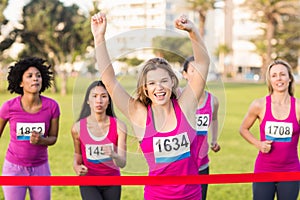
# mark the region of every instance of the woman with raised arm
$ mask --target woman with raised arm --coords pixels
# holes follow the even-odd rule
[[[198,139],[198,143],[200,150],[198,160],[199,164],[199,175],[209,175],[209,163],[210,161],[208,155],[209,150],[209,146],[211,150],[215,152],[219,152],[221,148],[217,141],[218,141],[219,132],[218,129],[218,118],[219,102],[216,96],[214,96],[210,91],[204,91],[199,101],[198,106],[196,113],[196,120],[197,124],[196,128]],[[182,73],[183,77],[187,80],[189,79],[189,75],[193,72],[193,65],[194,57],[190,55],[185,61],[183,65],[183,69]],[[207,194],[208,184],[201,184],[202,194],[202,200],[206,200]],[[208,133],[211,137],[210,146],[208,140]]]
[[[107,87],[107,89],[114,102],[123,114],[128,118],[132,125],[135,135],[139,140],[141,149],[147,161],[149,168],[149,176],[167,176],[190,175],[198,175],[197,159],[198,153],[195,125],[196,125],[195,114],[199,100],[203,92],[205,86],[210,60],[204,44],[197,29],[191,21],[184,16],[182,16],[175,20],[175,27],[180,30],[185,30],[189,35],[192,44],[193,52],[195,59],[195,68],[185,88],[178,99],[176,93],[178,86],[178,80],[169,63],[164,58],[152,58],[145,63],[141,72],[138,78],[137,87],[137,97],[135,98],[129,95],[117,80],[108,53],[105,42],[105,36],[107,21],[105,14],[97,13],[91,19],[91,27],[95,42],[96,58],[102,80]],[[201,185],[146,185],[144,191],[144,198],[147,200],[164,199],[181,199],[190,200],[201,199]]]

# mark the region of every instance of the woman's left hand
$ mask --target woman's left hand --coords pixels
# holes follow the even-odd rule
[[[194,24],[188,19],[186,15],[182,15],[177,19],[175,21],[175,26],[177,29],[184,30],[190,32],[193,30],[194,26]]]
[[[221,151],[220,150],[221,148],[219,144],[217,143],[211,145],[211,149],[215,152]]]
[[[117,156],[117,152],[116,154],[111,146],[103,146],[103,147],[102,151],[104,155],[107,155],[111,157],[111,158],[115,158]]]
[[[33,144],[38,144],[40,140],[40,136],[41,138],[40,134],[35,131],[33,131],[30,137],[30,143]]]

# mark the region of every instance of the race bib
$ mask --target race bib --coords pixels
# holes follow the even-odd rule
[[[17,122],[16,125],[16,132],[17,140],[30,140],[30,137],[33,131],[34,131],[40,134],[40,135],[44,135],[45,131],[45,123],[23,123]]]
[[[268,140],[284,142],[290,142],[292,137],[293,129],[293,125],[292,123],[284,122],[277,122],[267,121],[265,127],[265,131],[266,139]]]
[[[86,157],[89,162],[96,163],[96,164],[104,162],[111,160],[111,157],[107,155],[105,155],[103,150],[104,146],[108,146],[113,149],[113,143],[109,143],[109,144],[98,145],[90,144],[86,144]]]
[[[190,141],[188,137],[188,134],[186,132],[175,136],[163,137],[154,137],[153,140],[153,147],[155,159],[156,164],[157,163],[169,163],[186,158],[190,156]]]
[[[209,126],[210,116],[209,114],[196,114],[196,127],[197,135],[207,135]]]

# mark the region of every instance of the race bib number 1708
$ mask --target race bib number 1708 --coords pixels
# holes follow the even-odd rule
[[[278,141],[283,142],[287,142],[291,141],[293,130],[293,124],[288,122],[281,122],[267,121],[265,127],[265,135],[267,140]]]

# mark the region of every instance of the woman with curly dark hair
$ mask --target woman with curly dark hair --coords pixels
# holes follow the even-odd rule
[[[20,95],[5,102],[0,109],[0,137],[8,121],[10,125],[10,140],[3,167],[2,176],[51,176],[48,160],[48,152],[47,147],[56,143],[58,134],[60,110],[57,102],[40,94],[51,86],[52,74],[50,67],[43,63],[47,62],[40,58],[30,57],[21,60],[9,67],[8,78],[8,90],[12,93],[20,94]],[[4,195],[6,200],[15,199],[25,199],[28,188],[31,199],[38,199],[51,200],[51,186],[3,186]]]

